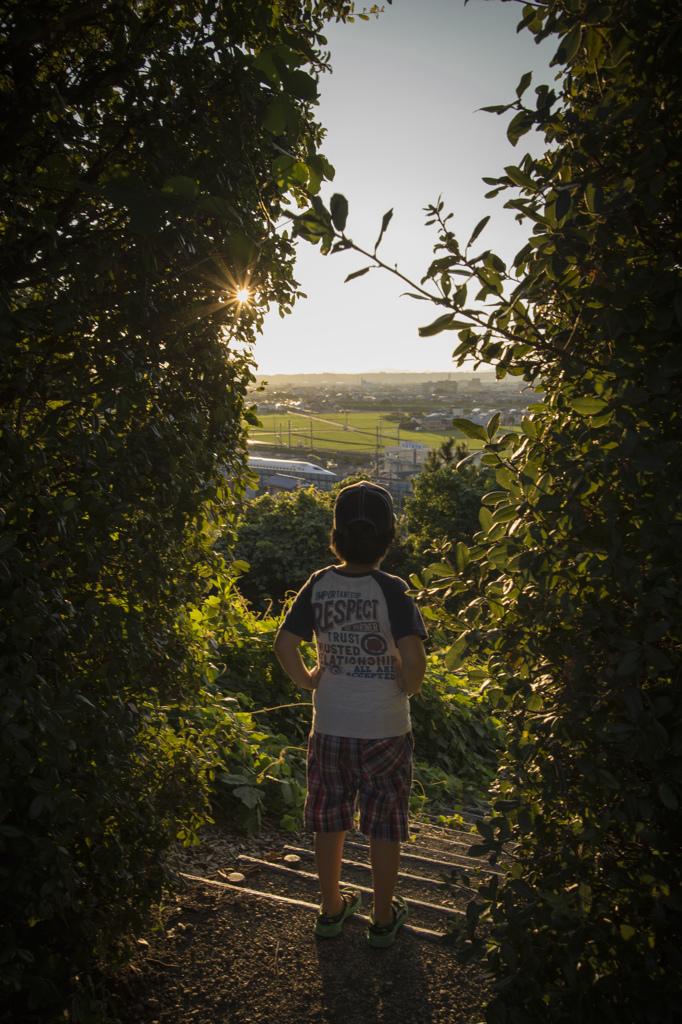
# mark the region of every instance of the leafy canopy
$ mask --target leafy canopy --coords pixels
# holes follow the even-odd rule
[[[217,570],[210,544],[242,491],[246,464],[244,427],[255,418],[244,402],[252,377],[249,349],[270,303],[286,314],[297,297],[291,238],[275,227],[286,205],[316,191],[334,172],[319,151],[321,129],[314,117],[326,18],[348,16],[352,5],[339,2],[99,1],[79,6],[60,0],[9,0],[0,14],[0,146],[2,154],[0,284],[0,714],[1,992],[37,1008],[58,999],[67,979],[80,975],[98,949],[140,918],[168,874],[163,854],[181,823],[188,842],[206,804],[209,764],[182,723],[181,709],[198,691],[207,672],[207,639],[198,607]]]

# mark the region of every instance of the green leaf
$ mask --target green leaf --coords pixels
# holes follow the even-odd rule
[[[284,96],[280,94],[272,102],[265,111],[262,122],[264,127],[274,135],[279,135],[284,132],[288,122],[289,114],[288,105]]]
[[[569,64],[573,59],[577,53],[580,46],[582,35],[582,25],[579,23],[574,26],[563,39],[557,52],[556,59],[559,63]]]
[[[577,412],[582,415],[594,415],[604,412],[607,407],[607,402],[601,398],[595,397],[583,397],[575,398],[570,400],[570,406]]]
[[[348,214],[348,200],[341,194],[335,193],[332,197],[330,203],[330,209],[333,225],[339,232],[343,232],[346,225]]]
[[[635,38],[628,33],[624,33],[610,54],[605,63],[605,67],[609,69],[613,69],[617,67],[632,50],[635,44]]]
[[[497,432],[501,416],[501,412],[496,412],[490,419],[486,425],[486,431],[488,439],[492,440]]]
[[[28,816],[30,819],[34,819],[40,816],[45,808],[45,798],[44,794],[39,794],[34,798],[29,807],[28,812]]]
[[[531,886],[523,879],[520,878],[510,881],[510,888],[524,899],[531,900],[535,898],[535,893]]]
[[[251,58],[253,66],[262,72],[266,77],[272,81],[277,81],[278,75],[273,60],[273,48],[265,48]]]
[[[504,489],[503,493],[509,491],[512,484],[516,482],[516,476],[508,466],[501,465],[497,468],[495,474],[497,484]]]
[[[604,426],[612,420],[615,414],[615,409],[607,409],[602,413],[591,416],[590,427],[595,430]]]
[[[532,191],[537,191],[537,186],[533,179],[531,178],[519,168],[513,165],[505,167],[506,173],[513,183],[520,187],[523,187]]]
[[[564,188],[559,190],[555,204],[555,216],[557,221],[561,221],[567,214],[571,206],[572,198],[571,190],[567,188]]]
[[[344,284],[354,279],[362,276],[369,272],[373,267],[365,267],[348,275],[344,280]]]
[[[273,175],[280,187],[296,186],[306,185],[308,178],[308,169],[306,164],[301,161],[297,161],[287,155],[281,155],[274,160],[272,164]]]
[[[522,110],[513,117],[507,129],[507,138],[514,147],[521,136],[525,134],[532,129],[533,125],[532,116],[529,116],[526,111]]]
[[[628,675],[636,671],[642,665],[642,652],[638,647],[637,649],[628,651],[620,661],[616,670],[618,675]]]
[[[418,333],[419,337],[429,337],[434,336],[449,328],[453,323],[455,315],[453,312],[439,317],[429,325],[419,328]]]
[[[537,438],[537,427],[531,418],[527,416],[523,416],[521,422],[522,429],[525,434],[532,439]]]
[[[480,524],[484,533],[487,533],[493,527],[493,517],[489,510],[484,506],[482,506],[479,511],[479,516],[478,516]]]
[[[467,244],[468,249],[479,236],[486,226],[490,219],[490,215],[487,215],[479,221],[474,230]]]
[[[459,418],[455,418],[451,421],[453,427],[471,439],[476,439],[487,443],[489,439],[486,428],[481,425],[473,423],[467,419]]]
[[[509,505],[499,506],[492,515],[494,524],[510,522],[518,518],[519,512],[518,506],[514,504]]]
[[[464,638],[460,638],[447,651],[444,658],[444,663],[447,668],[452,671],[459,667],[463,659],[463,654],[467,646],[467,642]]]
[[[21,837],[24,833],[19,829],[13,826],[5,825],[0,825],[0,837],[9,838],[17,838]]]
[[[312,77],[302,70],[297,69],[293,71],[286,71],[282,70],[280,77],[284,88],[289,95],[294,98],[310,102],[314,102],[318,97],[318,87],[316,82]]]
[[[676,794],[672,788],[666,783],[660,783],[658,789],[659,797],[666,807],[672,810],[677,810],[679,801]]]
[[[452,567],[444,563],[431,563],[428,568],[434,576],[442,578],[453,576],[453,571]]]
[[[468,547],[465,543],[460,541],[457,544],[455,552],[455,557],[457,570],[462,573],[470,561],[470,551]]]
[[[322,181],[326,179],[331,180],[334,176],[334,170],[324,158],[316,154],[307,156],[306,160],[309,171],[308,193],[313,197],[317,197]]]
[[[516,90],[516,96],[520,99],[523,94],[531,83],[532,79],[532,72],[526,72],[522,77],[518,86]]]
[[[247,807],[251,809],[255,808],[261,801],[261,792],[254,786],[240,786],[232,789],[232,794],[236,797]]]
[[[601,185],[597,182],[589,182],[585,191],[585,198],[587,207],[590,212],[594,214],[599,214],[603,206],[603,191]]]
[[[176,176],[166,180],[162,188],[162,192],[166,192],[185,200],[194,200],[199,196],[200,192],[199,184],[191,178],[184,176]]]
[[[393,216],[393,209],[391,209],[385,213],[382,219],[381,230],[374,247],[374,252],[376,252],[388,227]]]

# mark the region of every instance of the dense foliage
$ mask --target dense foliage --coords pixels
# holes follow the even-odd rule
[[[680,284],[680,21],[665,4],[626,3],[612,9],[591,3],[559,3],[526,9],[532,31],[561,37],[556,63],[567,65],[559,101],[540,88],[534,111],[519,104],[509,130],[512,138],[538,123],[553,146],[541,160],[525,159],[494,186],[520,185],[523,195],[510,203],[536,223],[532,239],[515,261],[516,283],[510,297],[498,299],[486,331],[461,327],[459,354],[474,352],[532,380],[542,379],[548,398],[524,425],[525,438],[489,442],[486,461],[497,466],[498,493],[490,494],[480,534],[454,585],[468,597],[467,628],[453,649],[453,659],[481,658],[494,698],[506,709],[511,737],[501,776],[501,798],[486,836],[493,851],[510,835],[520,843],[518,862],[503,887],[490,889],[487,917],[495,927],[487,958],[500,979],[497,997],[488,1008],[488,1020],[670,1021],[677,1019],[682,963],[679,801],[682,797],[682,695],[680,691],[682,493],[680,381],[682,374]],[[506,271],[490,256],[470,272],[485,295],[501,293]],[[456,244],[443,226],[440,244],[462,265]]]
[[[47,1003],[119,927],[138,919],[165,877],[163,854],[181,820],[194,829],[208,788],[208,764],[176,710],[191,702],[207,672],[205,638],[196,627],[204,588],[212,579],[209,523],[224,522],[243,486],[245,394],[253,375],[242,345],[253,340],[269,303],[287,312],[297,295],[291,241],[273,228],[286,202],[304,186],[313,195],[332,170],[317,150],[321,132],[313,117],[324,18],[348,13],[343,3],[132,0],[73,5],[62,0],[10,0],[0,14],[2,292],[0,296],[0,631],[0,711],[2,754],[0,761],[0,985],[3,999],[28,994],[33,1007]],[[240,302],[239,289],[249,289],[250,302]]]
[[[479,514],[482,498],[493,487],[494,477],[488,468],[476,465],[472,462],[457,471],[457,460],[425,465],[424,469],[413,481],[414,495],[405,501],[405,531],[409,539],[409,571],[419,571],[424,563],[433,560],[425,555],[435,541],[445,540],[453,544],[460,542],[469,543],[479,528]]]
[[[441,202],[428,211],[439,232],[436,258],[415,291],[441,306],[440,316],[420,332],[425,338],[447,329],[459,333],[454,357],[496,362],[499,374],[521,375],[547,393],[524,422],[522,436],[497,437],[497,417],[486,428],[455,420],[455,426],[486,442],[485,463],[496,470],[497,489],[488,495],[473,546],[458,544],[450,562],[425,576],[424,595],[459,595],[458,616],[443,615],[444,626],[457,634],[448,659],[484,685],[505,714],[510,731],[492,821],[480,829],[494,858],[508,838],[518,843],[514,867],[502,883],[489,886],[483,918],[491,928],[487,942],[475,938],[478,908],[470,907],[469,933],[498,980],[486,1017],[492,1022],[677,1022],[682,981],[682,889],[680,807],[682,796],[681,588],[682,566],[682,293],[680,240],[682,236],[682,105],[679,10],[661,0],[628,0],[613,6],[592,0],[539,0],[525,6],[521,28],[558,39],[559,86],[538,86],[532,103],[523,102],[532,78],[524,74],[513,103],[493,110],[514,112],[507,134],[513,143],[536,126],[549,144],[542,158],[527,156],[490,183],[493,193],[515,190],[507,204],[532,225],[532,236],[509,268],[492,252],[471,249],[489,218],[478,224],[467,246],[460,246]],[[348,204],[336,195],[328,212],[318,201],[298,222],[298,232],[329,250],[357,247],[343,234]]]
[[[240,578],[239,589],[257,612],[265,612],[270,608],[279,611],[286,599],[287,592],[297,592],[313,572],[337,560],[329,546],[333,517],[333,496],[310,488],[274,495],[265,494],[245,504],[236,526],[236,543],[230,535],[221,539],[215,547],[226,554],[232,550],[235,558],[248,563],[248,571]]]

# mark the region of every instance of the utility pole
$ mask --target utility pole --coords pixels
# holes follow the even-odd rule
[[[291,426],[290,419],[288,419],[288,447],[290,450],[291,446]]]

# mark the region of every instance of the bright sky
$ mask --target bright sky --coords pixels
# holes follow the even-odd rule
[[[434,228],[425,228],[423,208],[442,195],[447,210],[455,214],[450,224],[464,245],[481,217],[493,215],[479,242],[507,259],[522,247],[530,231],[516,224],[512,213],[502,209],[503,199],[486,200],[482,177],[502,175],[504,166],[518,162],[533,144],[526,135],[514,149],[505,138],[511,113],[499,116],[477,110],[483,106],[512,101],[521,76],[532,69],[531,97],[535,86],[553,81],[554,72],[547,67],[556,49],[556,40],[538,47],[529,32],[514,30],[522,15],[522,3],[491,0],[433,0],[397,0],[376,20],[327,27],[333,74],[322,76],[318,117],[328,133],[322,150],[337,170],[333,184],[322,191],[325,202],[337,190],[349,199],[350,212],[345,233],[365,249],[372,250],[385,212],[392,207],[395,213],[378,255],[418,282],[433,258]],[[281,319],[276,309],[270,312],[254,352],[260,374],[382,371],[441,371],[453,369],[451,355],[458,337],[447,332],[430,339],[419,339],[417,329],[438,316],[438,308],[400,295],[407,287],[392,275],[379,269],[344,285],[345,276],[367,264],[363,257],[347,252],[324,257],[308,243],[300,241],[296,277],[308,298],[299,300],[290,316]]]

